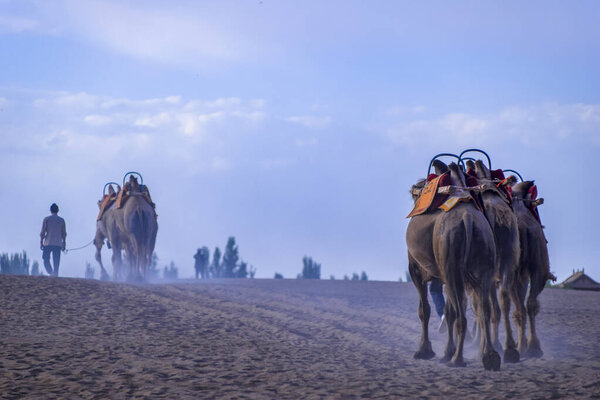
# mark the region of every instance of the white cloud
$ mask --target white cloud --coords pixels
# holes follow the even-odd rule
[[[286,118],[286,121],[299,124],[308,128],[313,129],[321,129],[326,127],[330,124],[332,120],[330,116],[321,117],[309,115],[302,116],[293,116]]]
[[[298,138],[295,142],[296,146],[301,147],[316,146],[314,145],[318,144],[318,139],[314,137],[311,137],[309,138],[302,139]]]
[[[139,118],[134,121],[134,125],[136,126],[154,128],[165,124],[171,122],[171,117],[169,113],[165,112],[163,112],[153,115],[146,115]]]
[[[5,128],[7,138],[0,145],[0,153],[9,153],[17,149],[32,152],[49,151],[48,156],[57,151],[66,157],[74,157],[73,162],[77,160],[108,162],[124,156],[148,160],[158,158],[173,165],[185,165],[192,162],[194,170],[225,171],[235,167],[234,160],[227,152],[249,132],[258,129],[268,116],[262,99],[222,98],[214,100],[194,99],[185,100],[180,96],[143,99],[114,98],[86,93],[55,92],[27,101],[15,103],[15,109],[9,115],[20,123],[9,123]],[[38,143],[44,144],[41,149]]]
[[[93,114],[91,115],[86,115],[84,118],[84,122],[85,122],[91,125],[97,125],[97,126],[110,124],[109,123],[113,120],[109,117],[104,115]]]
[[[236,61],[251,56],[256,48],[253,42],[223,21],[216,23],[206,5],[199,5],[182,8],[166,6],[160,3],[103,1],[89,0],[84,2],[77,0],[64,0],[46,11],[56,19],[56,24],[63,25],[65,33],[80,36],[95,44],[116,52],[140,59],[164,64],[201,69],[209,67],[216,63]]]
[[[418,120],[407,114],[393,114],[391,119],[377,125],[392,142],[400,145],[417,145],[432,144],[447,141],[461,145],[505,145],[509,143],[530,146],[576,138],[585,142],[600,144],[600,105],[544,103],[540,105],[525,107],[508,107],[495,113],[484,114],[460,113],[450,113],[440,116],[427,118],[420,114]]]

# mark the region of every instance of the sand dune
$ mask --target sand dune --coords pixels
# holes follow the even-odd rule
[[[434,361],[413,360],[420,333],[416,292],[411,284],[383,282],[274,280],[235,280],[140,286],[61,278],[0,276],[0,398],[12,399],[199,398],[263,398],[268,399],[331,398],[335,399],[370,398],[581,398],[600,397],[600,293],[548,290],[542,293],[539,330],[545,355],[542,359],[526,359],[515,365],[503,365],[500,372],[486,372],[474,357],[474,347],[468,350],[467,368],[453,369]],[[434,329],[433,345],[438,357],[442,354],[444,337]],[[434,315],[430,326],[437,329],[438,319]]]

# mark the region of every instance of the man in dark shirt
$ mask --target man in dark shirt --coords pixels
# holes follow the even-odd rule
[[[66,227],[65,220],[57,215],[59,210],[58,206],[54,203],[50,206],[51,215],[44,218],[40,238],[41,236],[40,246],[43,252],[42,257],[46,271],[52,276],[58,276],[60,260],[60,251],[66,249]],[[50,254],[52,254],[53,260],[53,268],[50,262]]]

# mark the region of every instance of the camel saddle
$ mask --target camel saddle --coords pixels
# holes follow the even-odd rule
[[[112,207],[117,199],[117,195],[116,193],[112,193],[110,194],[104,195],[101,201],[100,202],[100,209],[96,220],[100,220],[106,210]]]
[[[126,183],[123,189],[119,191],[119,192],[116,198],[116,202],[115,207],[118,209],[122,208],[130,196],[131,191],[128,183]],[[155,203],[153,203],[148,189],[146,185],[140,185],[140,189],[143,197],[154,209],[155,207]]]
[[[472,202],[478,209],[482,209],[480,205],[470,192],[466,190],[461,190],[453,187],[449,173],[445,173],[441,175],[429,174],[425,188],[421,191],[413,209],[406,218],[408,218],[437,210],[438,209],[448,212],[458,204],[462,202]]]
[[[510,186],[506,185],[506,181],[503,171],[500,169],[490,171],[491,176],[491,180],[484,180],[481,186],[483,188],[477,193],[482,193],[488,191],[494,192],[500,196],[512,209],[512,191]],[[480,183],[474,170],[469,168],[467,171],[467,186],[471,187],[478,186]],[[473,196],[477,199],[478,196]]]

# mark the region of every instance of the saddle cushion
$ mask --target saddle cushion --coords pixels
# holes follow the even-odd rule
[[[103,198],[100,203],[100,209],[97,217],[97,221],[101,219],[105,211],[111,207],[114,203],[118,195],[114,194],[110,194],[112,195],[104,195]]]
[[[437,192],[437,188],[445,186],[450,186],[452,183],[450,176],[447,172],[439,176],[435,174],[430,174],[428,177],[427,184],[421,193],[415,204],[415,206],[407,218],[425,213],[431,211],[437,210],[441,205],[445,203],[449,196],[446,194],[441,194]]]
[[[505,179],[504,173],[503,173],[502,169],[498,169],[496,170],[492,170],[490,171],[491,177],[492,179],[503,180]]]

